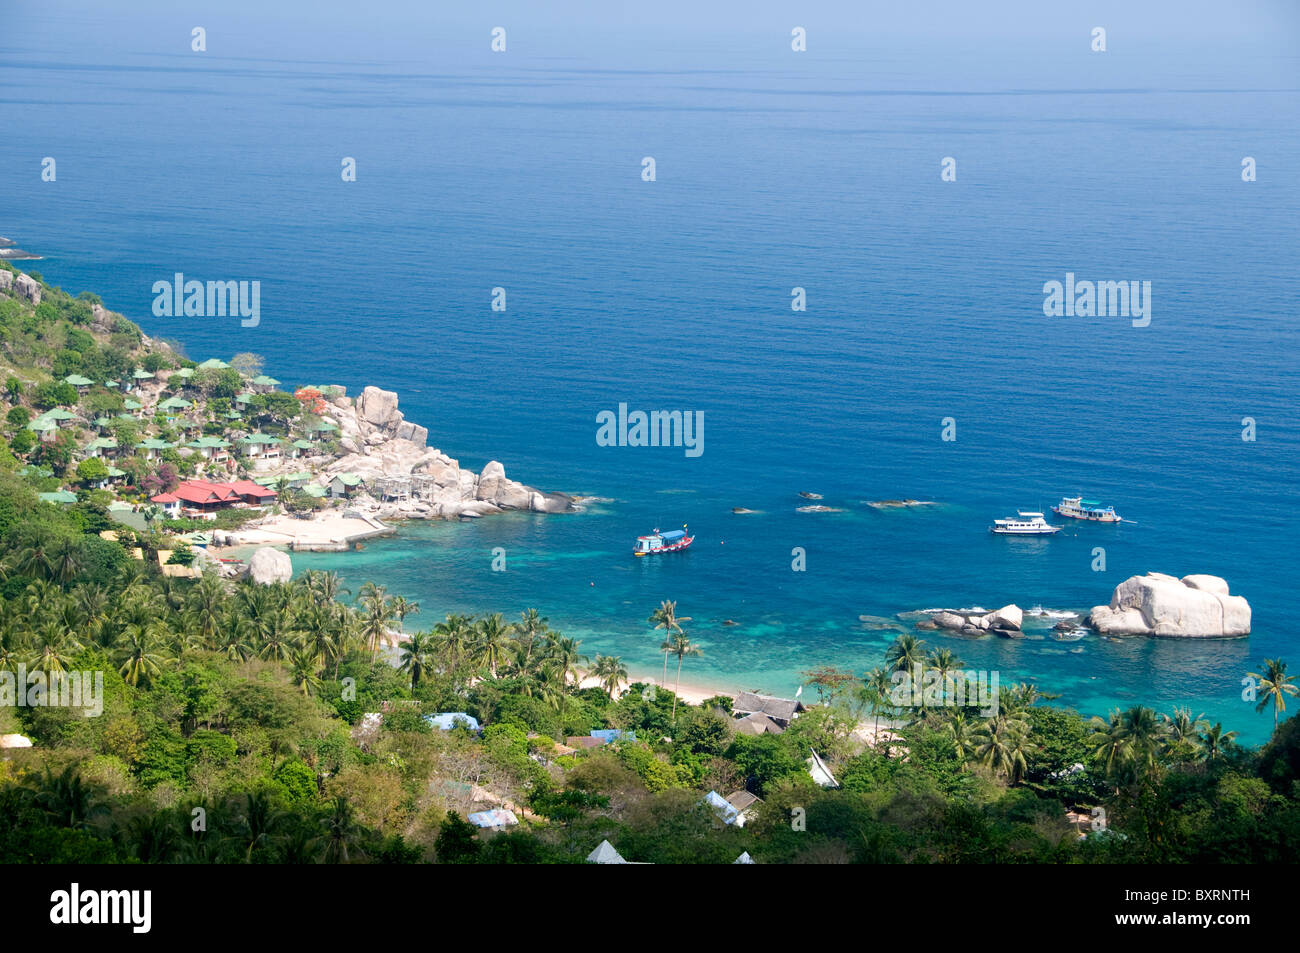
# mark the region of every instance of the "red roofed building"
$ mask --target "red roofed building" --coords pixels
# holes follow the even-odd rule
[[[275,499],[277,495],[275,491],[249,480],[245,479],[222,485],[228,486],[235,492],[241,496],[245,502],[253,504],[269,503]]]
[[[150,498],[152,502],[162,505],[166,513],[178,512],[182,507],[203,512],[209,512],[225,508],[238,503],[260,504],[272,501],[276,496],[276,492],[245,479],[234,483],[215,483],[199,480],[183,481],[174,491]]]

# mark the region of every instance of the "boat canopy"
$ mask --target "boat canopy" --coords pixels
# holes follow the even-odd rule
[[[667,542],[674,542],[683,539],[686,534],[684,530],[674,530],[672,531],[664,532],[660,534],[663,540]]]

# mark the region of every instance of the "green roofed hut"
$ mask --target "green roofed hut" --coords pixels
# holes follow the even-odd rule
[[[218,369],[225,369],[229,367],[229,364],[219,359],[213,358],[204,361],[197,365],[199,370]]]
[[[58,504],[69,504],[78,502],[75,493],[65,490],[57,490],[59,491],[45,492],[38,493],[38,497],[43,501]]]
[[[112,437],[98,437],[90,442],[87,447],[89,457],[105,457],[115,455],[118,449],[118,444],[116,439]]]
[[[221,438],[210,436],[203,436],[190,442],[186,446],[198,450],[205,459],[219,461],[227,459],[229,455],[226,451],[232,446],[229,442]]]
[[[184,410],[193,406],[192,402],[176,396],[172,396],[161,402],[157,405],[157,409],[163,411],[180,410]]]
[[[278,459],[281,455],[280,445],[283,439],[269,435],[260,433],[252,433],[238,441],[241,449],[245,455],[258,459]]]
[[[167,442],[157,438],[148,438],[137,443],[137,450],[143,450],[147,460],[153,460],[157,459],[162,451],[175,448],[175,444]]]
[[[80,391],[88,387],[92,386],[94,382],[90,379],[78,374],[73,373],[64,378],[64,382],[68,383],[76,388]]]
[[[331,480],[328,486],[329,496],[336,498],[351,498],[364,484],[363,478],[353,473],[341,473],[335,475]]]

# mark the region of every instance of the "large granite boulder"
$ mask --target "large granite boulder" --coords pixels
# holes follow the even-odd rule
[[[988,627],[995,630],[1007,630],[1020,631],[1023,623],[1023,611],[1017,606],[1012,603],[988,614],[984,617]]]
[[[394,429],[402,421],[397,409],[398,397],[395,392],[383,390],[373,386],[367,386],[357,399],[356,408],[358,416],[379,430]]]
[[[1191,575],[1181,579],[1161,573],[1148,573],[1143,576],[1130,577],[1116,587],[1109,605],[1093,607],[1086,622],[1095,630],[1106,635],[1132,635],[1137,634],[1176,637],[1205,638],[1244,636],[1250,634],[1251,610],[1246,598],[1230,595],[1227,583],[1220,577],[1205,575]]]
[[[39,305],[41,301],[41,284],[27,274],[19,273],[14,280],[14,291],[26,298],[34,305]]]
[[[292,577],[292,562],[288,554],[269,547],[262,547],[255,551],[249,561],[248,572],[253,582],[263,585],[269,585],[276,582],[289,582]]]
[[[13,273],[0,268],[0,290],[8,291],[13,287],[14,275]]]

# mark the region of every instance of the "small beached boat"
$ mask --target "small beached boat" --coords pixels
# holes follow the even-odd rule
[[[685,524],[682,530],[677,530],[662,532],[656,528],[652,534],[638,537],[634,551],[634,555],[638,557],[655,554],[679,551],[688,548],[694,541],[694,536],[687,536]]]
[[[1007,535],[1050,535],[1059,532],[1061,527],[1049,525],[1041,512],[1018,511],[1018,515],[1014,517],[994,520],[994,525],[990,527],[990,531],[996,534]]]
[[[1123,522],[1122,518],[1117,514],[1111,506],[1104,506],[1099,502],[1077,497],[1073,498],[1063,498],[1060,503],[1052,507],[1052,511],[1059,516],[1081,520],[1111,523]]]

